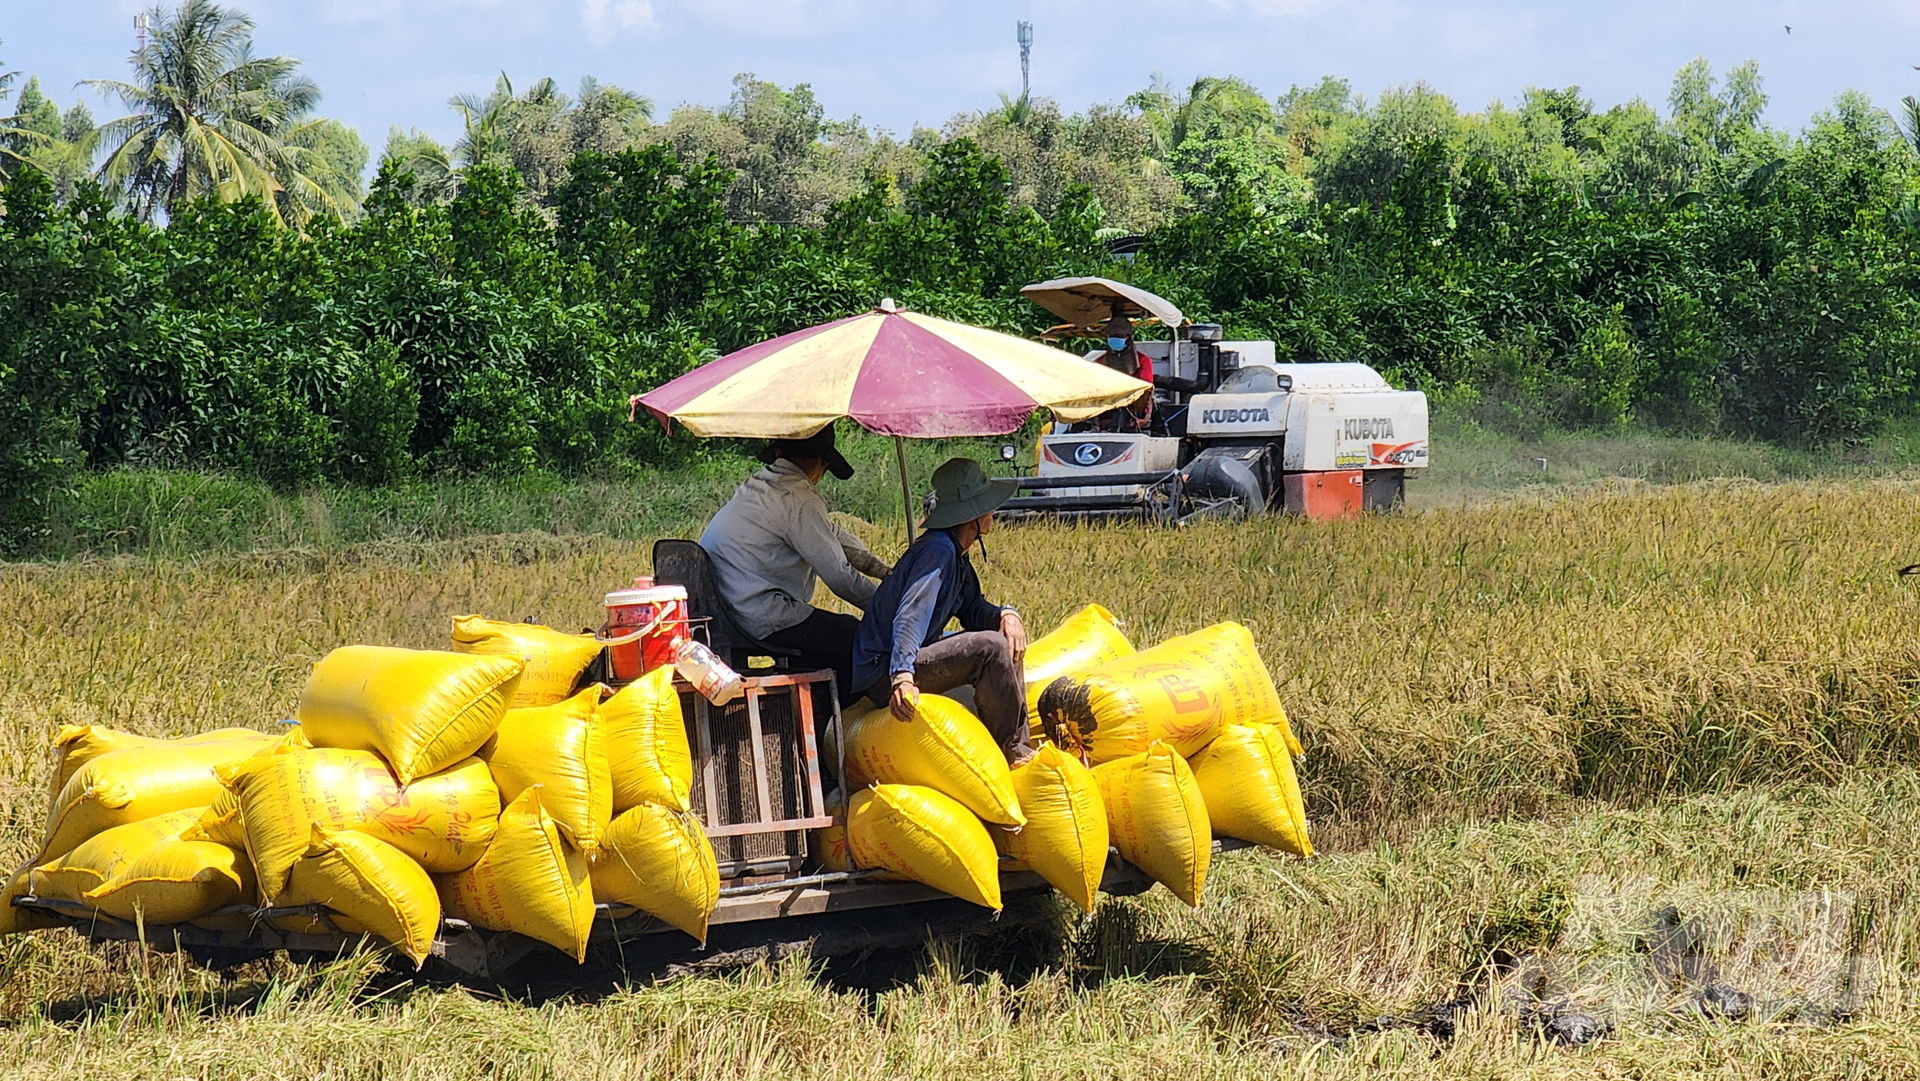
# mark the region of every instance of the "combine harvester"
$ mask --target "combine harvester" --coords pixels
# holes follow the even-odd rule
[[[1137,517],[1160,522],[1243,517],[1281,510],[1314,518],[1339,518],[1401,507],[1409,473],[1429,465],[1427,401],[1419,391],[1397,391],[1371,367],[1358,363],[1278,363],[1272,341],[1223,341],[1220,325],[1188,323],[1178,307],[1146,290],[1101,278],[1066,278],[1029,285],[1021,292],[1063,320],[1047,337],[1098,337],[1111,317],[1170,328],[1170,341],[1137,341],[1136,348],[1152,362],[1156,389],[1146,425],[1119,410],[1076,424],[1056,425],[1036,443],[1037,476],[1019,478],[1024,495],[1005,505],[1006,513],[1091,518]],[[1103,350],[1085,357],[1097,364]]]

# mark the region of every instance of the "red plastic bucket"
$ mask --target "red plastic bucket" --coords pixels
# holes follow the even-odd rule
[[[640,579],[635,588],[610,592],[606,595],[607,621],[595,638],[608,646],[610,675],[616,682],[629,682],[659,667],[673,663],[676,647],[689,636],[687,594],[684,587],[673,585],[653,586],[648,579]]]

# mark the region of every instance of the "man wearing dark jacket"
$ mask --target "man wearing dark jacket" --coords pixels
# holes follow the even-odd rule
[[[993,512],[1016,491],[1013,480],[991,480],[974,460],[955,458],[938,467],[932,478],[936,504],[925,520],[926,532],[906,551],[869,601],[854,640],[853,683],[876,705],[889,705],[894,716],[904,722],[914,720],[919,692],[941,693],[963,685],[973,686],[978,715],[1014,766],[1031,757],[1022,662],[1028,641],[1017,610],[986,601],[967,551],[992,528]],[[964,631],[943,637],[944,627],[956,616]]]

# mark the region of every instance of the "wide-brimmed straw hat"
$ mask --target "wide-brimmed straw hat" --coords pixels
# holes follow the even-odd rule
[[[927,529],[946,529],[977,518],[1000,507],[1018,491],[1018,481],[1011,478],[990,478],[975,460],[954,457],[937,468],[931,477],[935,506],[926,516],[924,524]]]

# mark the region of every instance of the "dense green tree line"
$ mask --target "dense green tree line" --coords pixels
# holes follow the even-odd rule
[[[827,118],[809,91],[741,77],[725,109],[682,106],[658,123],[646,98],[589,82],[571,97],[546,81],[455,100],[465,133],[452,147],[396,129],[369,189],[338,181],[365,155],[312,115],[316,93],[288,61],[256,66],[230,13],[195,0],[177,14],[202,18],[204,89],[190,109],[147,55],[121,97],[147,103],[139,123],[93,127],[81,106],[62,112],[29,82],[0,126],[0,429],[0,544],[25,547],[75,471],[127,463],[215,467],[295,486],[325,477],[374,486],[437,471],[587,470],[617,460],[665,461],[690,448],[628,418],[626,398],[716,354],[892,298],[923,311],[1029,333],[1049,318],[1017,296],[1021,284],[1065,272],[1136,280],[1240,337],[1272,337],[1292,360],[1367,360],[1470,420],[1509,428],[1655,426],[1808,443],[1861,439],[1913,402],[1920,214],[1915,152],[1891,117],[1848,93],[1797,135],[1764,127],[1759,72],[1691,65],[1675,77],[1665,116],[1639,100],[1599,112],[1575,90],[1528,91],[1521,105],[1465,114],[1429,87],[1401,87],[1368,104],[1332,78],[1270,100],[1237,78],[1152,86],[1123,103],[1065,117],[1052,102],[1017,100],[902,139]],[[188,160],[217,134],[253,165]]]

